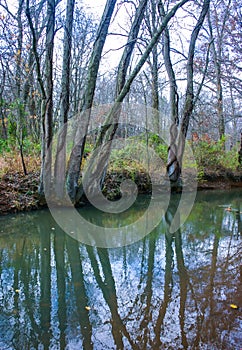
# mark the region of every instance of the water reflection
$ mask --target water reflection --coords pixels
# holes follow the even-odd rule
[[[166,215],[159,225],[151,234],[135,244],[117,249],[96,248],[82,245],[62,232],[55,223],[47,211],[4,217],[0,218],[1,231],[0,242],[0,349],[198,349],[231,349],[240,350],[242,346],[241,332],[242,328],[242,265],[241,261],[242,205],[241,192],[231,191],[225,194],[220,192],[200,193],[190,216],[183,227],[173,234],[169,234],[169,225],[176,210],[178,197],[174,196]],[[96,213],[89,208],[87,213],[94,221]],[[230,309],[230,303],[240,306],[238,310]],[[134,215],[139,215],[138,211],[143,209],[138,206]]]

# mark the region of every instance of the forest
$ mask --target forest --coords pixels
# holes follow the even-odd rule
[[[13,350],[27,349],[94,350],[192,350],[211,349],[242,350],[242,345],[242,128],[242,0],[0,0],[0,349]]]
[[[187,179],[194,178],[200,188],[209,188],[241,185],[242,143],[242,108],[241,104],[242,84],[241,67],[242,33],[242,12],[239,0],[179,0],[108,0],[94,5],[91,1],[59,0],[17,0],[13,2],[1,0],[0,5],[0,119],[0,169],[1,212],[24,210],[44,205],[46,195],[62,204],[68,200],[75,206],[87,198],[92,202],[92,198],[107,198],[113,200],[120,198],[122,190],[121,185],[124,180],[130,179],[136,183],[139,193],[150,193],[152,184],[179,189]],[[125,190],[130,193],[134,189],[126,184]]]

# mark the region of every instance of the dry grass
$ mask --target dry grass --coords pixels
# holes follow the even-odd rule
[[[20,154],[16,152],[13,152],[9,153],[5,153],[4,155],[0,155],[0,178],[6,174],[13,173],[23,173],[23,168],[21,160]],[[27,172],[35,172],[40,170],[40,156],[29,155],[24,157],[25,164],[27,169]]]

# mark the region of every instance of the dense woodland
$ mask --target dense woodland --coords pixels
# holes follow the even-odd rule
[[[186,138],[192,146],[199,168],[198,175],[202,176],[205,168],[211,166],[227,167],[238,171],[242,156],[241,144],[242,112],[241,100],[242,88],[241,64],[242,36],[242,13],[240,1],[234,0],[192,0],[171,1],[163,0],[107,0],[105,6],[97,5],[98,12],[87,6],[88,2],[44,0],[18,0],[14,2],[0,0],[0,80],[0,137],[1,166],[9,159],[7,155],[16,152],[21,160],[23,172],[27,174],[33,167],[40,171],[38,189],[40,194],[47,192],[53,179],[63,179],[68,193],[73,203],[77,203],[83,194],[81,171],[87,158],[90,157],[87,188],[92,195],[104,183],[111,152],[108,141],[112,141],[116,134],[125,138],[145,134],[146,127],[135,130],[126,126],[120,128],[119,121],[122,107],[119,103],[146,105],[157,111],[152,117],[155,133],[149,136],[150,144],[166,160],[168,177],[176,184],[182,172],[182,161]],[[94,133],[88,136],[88,130],[94,117],[90,108],[107,104],[111,107],[105,112]],[[66,141],[68,133],[65,123],[78,115],[80,119],[73,136],[73,146],[68,155]],[[62,155],[56,158],[48,151],[54,136],[62,126],[62,133],[58,135],[56,154]],[[162,144],[161,138],[156,138],[168,125],[170,134],[168,147]],[[97,160],[90,152],[100,147],[104,149]],[[62,196],[63,189],[57,180],[55,184],[57,195]],[[78,138],[79,129],[84,131],[84,137]]]

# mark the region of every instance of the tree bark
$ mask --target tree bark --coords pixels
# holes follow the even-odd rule
[[[170,54],[171,50],[170,45],[170,37],[168,28],[166,28],[164,32],[163,39],[163,56],[167,74],[168,75],[170,90],[170,109],[171,109],[170,113],[171,121],[170,134],[170,138],[168,150],[167,167],[167,172],[169,177],[171,181],[176,180],[180,175],[180,169],[177,157],[177,145],[176,143],[178,134],[179,116],[178,104],[179,102],[179,96],[177,91],[177,87],[175,73],[172,64]],[[163,5],[160,0],[159,6],[160,14],[163,18],[165,15],[165,10]]]
[[[25,122],[24,124],[25,110],[25,104],[21,102],[21,97],[22,88],[21,90],[22,82],[22,59],[23,37],[23,33],[22,14],[23,10],[24,0],[19,0],[19,5],[17,15],[17,21],[18,29],[17,42],[16,65],[16,83],[17,115],[17,124],[16,137],[18,144],[20,155],[24,175],[27,175],[27,170],[24,158],[23,150],[24,132],[24,128]]]
[[[224,12],[224,17],[220,32],[216,22],[215,26],[217,26],[217,38],[215,39],[213,32],[213,24],[211,18],[210,11],[208,11],[208,23],[210,35],[211,45],[213,56],[214,65],[216,81],[216,89],[217,105],[218,127],[220,141],[224,137],[225,133],[225,121],[223,107],[223,98],[222,75],[222,64],[223,42],[224,38],[225,24],[229,15],[229,11],[231,2],[231,0],[229,0],[226,8]],[[215,45],[215,40],[217,41],[217,45]]]
[[[96,195],[103,185],[107,169],[109,156],[111,151],[112,145],[112,141],[117,130],[119,124],[118,123],[121,111],[118,107],[113,116],[113,123],[104,127],[99,134],[95,145],[93,150],[96,150],[100,145],[104,144],[104,149],[101,153],[96,165],[95,170],[91,175],[88,171],[89,175],[89,185],[85,189],[86,194],[88,194],[88,197]],[[148,0],[141,0],[136,12],[134,18],[123,54],[119,63],[116,81],[115,98],[118,96],[125,84],[127,74],[130,64],[131,57],[137,40],[140,28],[144,15]],[[93,161],[91,158],[91,162]]]
[[[240,148],[238,154],[238,161],[241,167],[242,165],[242,129],[241,131],[241,135],[240,144]]]
[[[61,133],[58,134],[57,149],[55,164],[55,172],[54,176],[55,188],[55,194],[60,198],[62,198],[64,194],[64,182],[66,170],[66,145],[67,125],[64,125],[67,123],[69,110],[70,98],[70,85],[71,69],[70,71],[71,63],[72,35],[73,21],[73,17],[75,2],[75,0],[68,0],[66,7],[66,20],[64,30],[63,54],[61,88],[60,107],[59,125],[61,129]]]
[[[47,0],[47,17],[46,38],[46,42],[45,73],[46,78],[45,83],[45,96],[42,100],[42,141],[41,164],[41,169],[39,189],[39,194],[42,195],[50,191],[51,181],[51,169],[52,161],[51,152],[47,150],[51,147],[52,135],[53,107],[53,52],[54,46],[55,24],[55,0]]]
[[[121,104],[129,91],[132,83],[157,43],[162,33],[165,29],[169,21],[175,14],[178,9],[189,0],[183,0],[178,4],[166,15],[161,24],[153,36],[144,53],[126,82],[121,85],[119,81],[124,81],[124,79],[117,79],[118,85],[117,91],[119,91],[112,107],[108,114],[103,127],[96,142],[94,149],[101,147],[98,153],[98,160],[94,153],[89,162],[85,178],[85,191],[88,193],[88,199],[102,197],[101,190],[101,184],[103,180],[103,176],[99,176],[105,172],[110,151],[110,145],[118,125],[118,121],[120,113]],[[138,35],[137,25],[132,25],[130,36],[133,38]],[[141,23],[142,18],[144,9],[136,14],[136,17],[133,24],[137,21]],[[123,77],[126,72],[121,68],[124,66],[121,58],[119,74]],[[125,51],[123,57],[125,62],[129,61],[130,57]]]
[[[80,174],[80,167],[82,160],[85,143],[85,137],[79,136],[85,134],[86,136],[90,119],[90,108],[92,104],[98,70],[103,47],[106,37],[112,13],[113,13],[115,2],[114,0],[109,0],[106,5],[98,30],[98,34],[94,46],[89,65],[88,71],[87,84],[83,96],[80,111],[86,111],[85,116],[83,113],[83,118],[86,118],[81,125],[77,125],[76,135],[74,141],[74,146],[71,153],[67,175],[67,191],[69,196],[73,203],[77,203],[82,194],[82,187],[79,187],[78,183]],[[102,130],[97,141],[96,146],[100,145],[104,139],[108,140],[112,140],[112,133],[113,129],[110,129],[110,125],[112,125],[118,112],[119,105],[124,99],[128,93],[131,85],[133,81],[146,61],[154,46],[159,39],[161,34],[167,25],[169,21],[175,14],[177,10],[190,0],[182,0],[172,8],[172,9],[166,16],[164,20],[157,30],[147,47],[144,53],[119,93],[105,121],[105,126]],[[105,164],[101,158],[100,163],[104,166]],[[98,167],[98,174],[103,168]],[[94,166],[91,163],[91,168]]]
[[[98,28],[96,39],[94,43],[93,49],[89,64],[88,71],[87,82],[84,93],[82,99],[80,110],[82,112],[86,111],[85,114],[85,119],[82,124],[77,126],[76,136],[74,142],[74,146],[71,153],[70,157],[68,170],[67,177],[67,189],[69,196],[73,203],[75,202],[79,187],[78,182],[80,174],[80,168],[84,151],[86,137],[84,136],[80,141],[80,134],[86,135],[87,133],[90,120],[90,109],[92,105],[95,89],[97,76],[103,48],[108,32],[108,30],[115,5],[117,0],[108,0],[105,7],[100,24]]]
[[[192,114],[194,106],[194,97],[193,74],[193,69],[195,49],[196,42],[199,33],[202,26],[207,13],[209,9],[210,0],[204,0],[202,9],[198,20],[192,32],[190,41],[189,48],[187,63],[187,85],[186,90],[184,107],[179,130],[177,138],[177,153],[173,163],[167,165],[173,170],[168,173],[169,177],[171,181],[176,183],[179,181],[182,167],[182,160],[185,146],[185,142],[189,125],[190,118]]]

